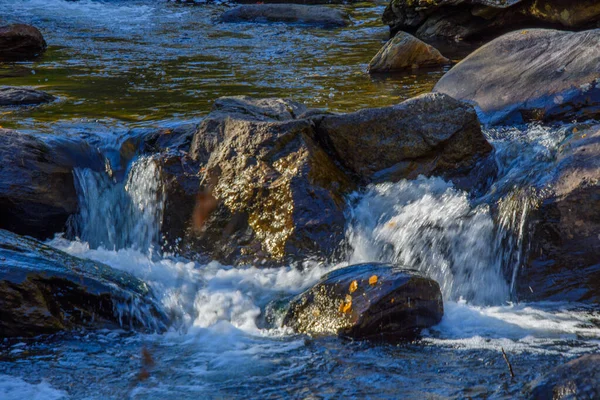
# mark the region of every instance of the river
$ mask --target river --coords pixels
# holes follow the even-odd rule
[[[234,267],[212,262],[203,265],[175,255],[157,252],[163,201],[153,165],[145,156],[131,163],[122,182],[109,181],[104,174],[83,169],[75,171],[80,191],[79,240],[69,240],[60,234],[48,244],[77,256],[96,260],[129,272],[149,283],[158,300],[176,323],[166,334],[142,334],[123,331],[73,332],[27,340],[0,341],[0,399],[52,399],[345,398],[436,399],[481,398],[510,399],[522,397],[527,383],[553,367],[582,354],[600,351],[600,311],[587,305],[572,303],[521,303],[513,287],[527,249],[523,247],[529,197],[516,196],[520,188],[541,188],[550,173],[557,148],[571,127],[526,126],[485,131],[495,150],[499,176],[488,191],[475,195],[462,192],[438,177],[371,186],[348,199],[346,237],[350,248],[336,264],[306,259],[301,269],[291,265],[278,268]],[[286,24],[220,24],[215,21],[227,4],[182,5],[160,0],[67,1],[63,0],[0,0],[3,22],[27,22],[42,28],[50,48],[39,61],[0,65],[0,84],[37,86],[59,97],[59,101],[39,107],[1,110],[0,126],[44,134],[93,136],[109,150],[137,128],[168,127],[201,120],[217,97],[238,94],[286,97],[332,111],[352,111],[366,107],[389,105],[430,90],[445,69],[370,78],[365,66],[387,38],[388,32],[379,20],[385,6],[368,2],[341,6],[352,15],[352,26],[330,30]],[[300,336],[265,319],[267,304],[304,291],[328,271],[363,260],[395,262],[421,270],[439,282],[445,299],[445,317],[417,342],[397,345]],[[506,350],[516,376],[510,376],[501,349]],[[499,218],[494,218],[490,204],[499,204]]]

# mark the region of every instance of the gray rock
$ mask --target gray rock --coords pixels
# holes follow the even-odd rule
[[[78,200],[72,171],[75,165],[101,170],[105,167],[102,157],[84,141],[78,140],[74,141],[60,138],[45,138],[0,128],[0,202],[0,228],[44,239],[52,236],[56,233],[62,231],[69,217],[77,212]]]
[[[503,36],[480,48],[448,72],[435,86],[434,91],[447,94],[457,99],[471,102],[476,106],[482,123],[489,124],[510,123],[526,121],[581,120],[600,117],[600,29],[576,33],[541,29],[514,32]]]
[[[168,320],[154,301],[151,293],[145,283],[125,273],[96,262],[76,258],[28,237],[23,237],[0,229],[0,336],[4,338],[34,336],[79,328],[94,329],[114,328],[133,329],[148,331],[163,331]]]
[[[299,23],[317,25],[327,27],[340,27],[348,25],[349,21],[348,15],[341,11],[336,9],[319,6],[312,6],[293,4],[254,4],[240,6],[226,12],[220,17],[221,22],[276,22]]]
[[[600,126],[595,126],[585,130],[578,131],[564,144],[559,153],[555,172],[545,191],[547,195],[532,212],[530,224],[533,228],[530,245],[531,251],[528,264],[523,269],[517,282],[520,298],[529,301],[543,300],[600,302]]]
[[[53,101],[55,97],[44,92],[28,88],[12,87],[0,87],[0,106],[32,105],[36,105]]]
[[[393,38],[388,41],[369,63],[368,70],[370,73],[395,71],[413,68],[437,66],[450,63],[450,60],[443,56],[438,50],[407,33],[403,32],[398,32]]]
[[[580,357],[554,369],[529,385],[528,394],[528,398],[532,400],[542,400],[551,399],[556,400],[579,399],[587,399],[591,400],[600,398],[600,354],[591,354]]]
[[[396,181],[403,179],[413,179],[422,174],[429,176],[436,175],[451,178],[468,175],[475,165],[491,152],[492,148],[483,135],[474,109],[469,105],[442,94],[426,94],[409,100],[395,106],[362,110],[354,113],[326,116],[317,120],[317,132],[320,140],[328,146],[331,152],[339,158],[340,162],[364,181],[371,182]]]
[[[413,339],[420,334],[421,330],[438,324],[443,316],[443,305],[441,292],[438,283],[415,272],[390,265],[372,263],[374,264],[361,264],[340,269],[330,273],[314,286],[294,299],[291,303],[283,321],[284,326],[289,326],[298,332],[313,335],[339,335],[359,339],[390,339],[394,340]]]

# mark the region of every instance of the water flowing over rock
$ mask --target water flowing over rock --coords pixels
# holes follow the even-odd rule
[[[547,193],[531,213],[530,222],[532,227],[530,260],[518,280],[520,297],[527,300],[559,300],[600,302],[600,126],[594,126],[588,129],[575,132],[570,139],[563,144],[558,154],[556,168],[546,190]]]
[[[370,62],[367,70],[372,73],[396,71],[405,69],[436,66],[450,63],[450,60],[440,54],[438,50],[407,33],[402,32],[398,32],[393,38],[389,40]]]
[[[283,324],[292,328],[298,332],[314,335],[339,335],[359,339],[412,339],[418,335],[422,329],[431,327],[441,321],[443,314],[442,297],[439,286],[436,282],[412,271],[386,264],[361,264],[340,269],[328,274],[317,284],[293,300],[284,319]]]
[[[354,113],[324,116],[317,119],[317,131],[320,138],[348,169],[367,182],[397,181],[401,179],[413,179],[420,175],[430,176],[434,175],[457,179],[457,183],[471,172],[475,166],[491,152],[492,148],[483,135],[474,109],[469,105],[442,94],[425,94],[391,107],[362,110]],[[477,179],[473,178],[462,183],[466,186],[472,186]],[[486,170],[482,167],[476,174]]]
[[[46,103],[53,101],[55,97],[44,92],[37,90],[27,88],[9,87],[2,87],[0,90],[0,106],[32,105]]]
[[[600,115],[600,71],[598,67],[600,60],[600,29],[576,33],[541,29],[533,29],[510,33],[499,38],[477,50],[448,72],[435,86],[434,91],[447,94],[457,99],[472,102],[477,108],[482,123],[490,124],[561,120],[566,121],[596,118]]]
[[[41,238],[47,238],[58,232],[62,231],[69,217],[77,212],[78,205],[73,175],[73,165],[79,164],[103,168],[103,161],[84,141],[53,140],[4,129],[0,129],[0,199],[0,227],[19,233]]]
[[[535,400],[541,400],[552,399],[556,400],[571,399],[595,399],[600,398],[600,354],[591,354],[580,357],[554,369],[542,377],[531,383],[528,393],[530,399]]]
[[[551,25],[572,30],[596,27],[600,18],[600,6],[596,0],[572,1],[564,0],[418,0],[391,0],[383,15],[383,21],[390,26],[393,33],[402,30],[410,32],[416,32],[416,36],[423,39],[441,38],[454,40],[471,39],[498,36],[513,29],[539,27]]]
[[[342,27],[348,25],[349,21],[349,16],[342,11],[326,7],[289,4],[254,4],[240,6],[225,12],[220,19],[223,22],[277,22],[300,23],[323,26],[324,27]]]
[[[305,257],[311,253],[330,254],[337,248],[343,232],[345,203],[343,195],[354,188],[353,182],[341,171],[316,141],[313,123],[308,120],[292,119],[306,109],[301,104],[279,99],[254,100],[246,97],[220,99],[216,103],[212,113],[204,120],[194,138],[190,152],[193,159],[203,165],[206,202],[215,200],[219,204],[203,227],[197,227],[199,244],[216,257],[227,260],[257,259],[276,260],[288,257]]]
[[[26,60],[34,58],[42,53],[46,49],[47,45],[40,31],[36,28],[32,26],[23,24],[13,24],[0,27],[0,60]]]
[[[141,281],[123,272],[117,271],[100,263],[79,259],[57,250],[28,237],[22,237],[4,230],[0,230],[0,334],[3,338],[33,336],[78,328],[118,328],[160,331],[165,328],[166,318],[154,302],[148,287]]]

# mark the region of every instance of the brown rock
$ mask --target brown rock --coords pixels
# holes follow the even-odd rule
[[[411,68],[427,67],[441,65],[450,63],[450,60],[443,56],[438,50],[407,33],[403,32],[398,32],[391,40],[387,42],[381,50],[374,57],[369,64],[368,71],[372,73],[377,72],[383,72],[396,71]]]
[[[40,31],[36,28],[32,26],[23,24],[14,24],[0,27],[0,60],[25,60],[34,58],[42,53],[46,49],[47,45]]]

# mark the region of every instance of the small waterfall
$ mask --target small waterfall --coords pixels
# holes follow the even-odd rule
[[[111,177],[110,173],[85,169],[74,169],[80,203],[80,212],[74,223],[74,229],[76,236],[89,243],[92,248],[103,247],[110,250],[132,248],[142,251],[152,252],[159,243],[164,208],[165,196],[160,177],[159,167],[151,157],[141,157],[130,164],[124,180],[120,182]]]
[[[413,181],[403,181],[370,186],[365,194],[358,198],[358,202],[351,210],[347,239],[352,249],[349,259],[352,263],[372,261],[391,262],[421,271],[439,282],[445,299],[457,301],[461,298],[476,304],[495,304],[509,299],[509,287],[504,277],[502,245],[498,240],[493,219],[487,205],[471,206],[466,193],[454,189],[452,185],[439,178],[420,178]]]

